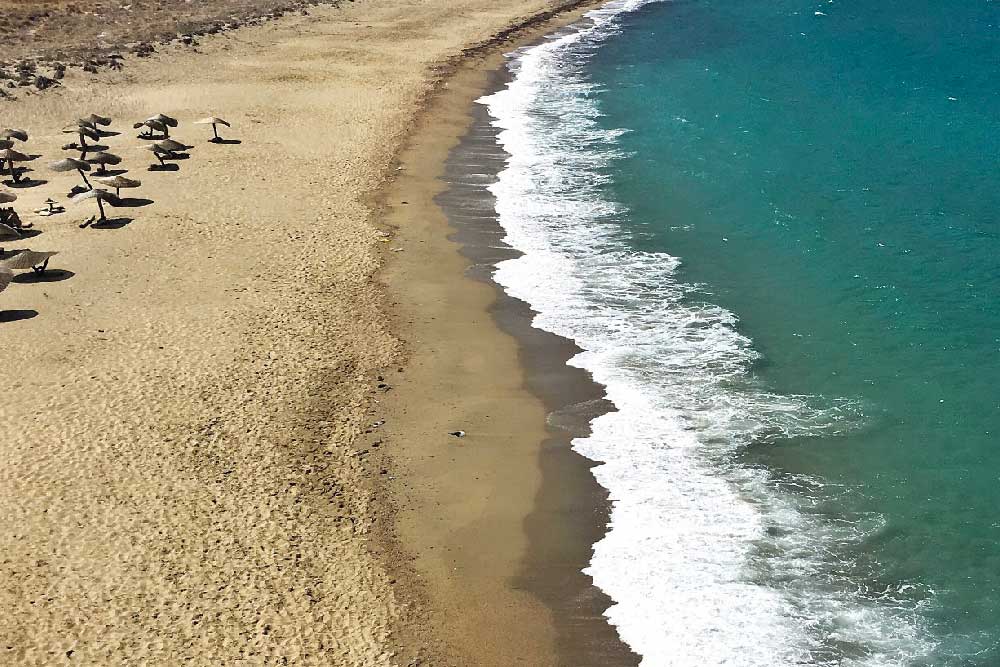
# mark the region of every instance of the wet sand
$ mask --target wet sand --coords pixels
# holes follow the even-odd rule
[[[588,432],[590,419],[611,407],[589,375],[564,363],[578,351],[571,342],[531,327],[532,311],[521,301],[508,297],[490,278],[494,263],[513,255],[495,218],[492,195],[484,188],[505,163],[485,107],[472,101],[504,84],[507,74],[498,52],[465,62],[431,104],[401,161],[402,175],[388,193],[389,222],[397,227],[398,255],[383,272],[408,337],[409,372],[398,388],[388,429],[401,478],[395,483],[405,501],[396,520],[404,544],[417,545],[414,571],[421,581],[435,636],[448,638],[449,664],[637,665],[638,658],[622,644],[602,614],[611,603],[582,572],[607,522],[607,495],[590,474],[591,463],[571,450],[570,439]],[[544,27],[546,33],[571,20],[576,14]],[[534,31],[515,42],[521,46],[538,38]],[[461,439],[448,434],[457,429],[466,432]]]

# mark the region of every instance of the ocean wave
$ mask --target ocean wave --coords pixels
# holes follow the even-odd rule
[[[920,620],[920,607],[928,599],[897,583],[878,591],[852,589],[843,553],[880,527],[880,516],[832,519],[809,502],[833,493],[821,480],[780,478],[768,471],[740,464],[739,453],[748,446],[800,437],[836,435],[864,426],[864,407],[848,399],[776,394],[755,383],[752,370],[760,355],[740,332],[736,315],[699,297],[698,288],[678,280],[679,257],[635,250],[635,233],[621,223],[629,211],[605,195],[614,162],[624,156],[616,141],[626,130],[600,126],[599,89],[586,78],[586,61],[603,42],[621,30],[620,17],[649,1],[613,2],[589,14],[587,20],[510,57],[512,79],[506,88],[484,99],[509,159],[491,190],[506,242],[524,255],[497,264],[494,278],[509,294],[526,302],[538,313],[533,325],[575,341],[583,351],[570,362],[589,371],[618,410],[595,419],[590,437],[575,440],[575,450],[599,463],[593,474],[613,501],[608,534],[596,545],[588,573],[614,601],[606,616],[646,665],[902,665],[932,650]]]

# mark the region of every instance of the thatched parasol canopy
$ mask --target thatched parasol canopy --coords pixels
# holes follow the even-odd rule
[[[51,170],[59,172],[66,172],[76,170],[80,175],[88,189],[91,187],[85,173],[91,171],[91,165],[85,161],[72,158],[65,158],[49,164]]]
[[[212,142],[219,142],[223,140],[218,133],[217,127],[220,125],[227,127],[231,127],[230,123],[218,117],[211,116],[193,122],[196,124],[211,124],[213,131],[213,137]]]
[[[14,139],[24,142],[28,141],[29,135],[25,130],[7,128],[0,131],[0,136],[7,140]]]
[[[99,188],[95,188],[76,195],[71,198],[72,203],[79,203],[91,199],[96,199],[97,201],[102,221],[106,220],[106,217],[103,202],[115,199],[115,195],[112,195],[109,191]]]
[[[16,229],[6,224],[0,223],[0,239],[19,239],[21,236],[20,232]]]
[[[162,147],[157,143],[144,146],[144,149],[151,151],[156,157],[161,165],[164,165],[164,157],[172,156],[172,151]]]
[[[75,134],[79,136],[81,146],[86,148],[86,138],[89,138],[94,141],[98,141],[101,137],[94,127],[88,124],[78,124],[84,121],[80,120],[77,125],[68,126],[62,129],[62,133]]]
[[[80,160],[73,158],[65,158],[60,160],[50,163],[50,168],[55,171],[60,172],[65,172],[74,170],[81,171],[91,171],[91,165],[86,161]]]
[[[32,158],[11,148],[0,150],[0,166],[5,161],[9,163],[9,169],[13,182],[16,183],[20,181],[20,176],[14,166],[14,162],[24,162],[28,161]]]
[[[178,123],[177,119],[166,115],[161,113],[159,113],[147,119],[149,121],[157,121],[169,127],[177,127]]]
[[[6,269],[11,271],[34,269],[37,271],[39,267],[46,267],[50,258],[59,253],[55,251],[48,251],[42,252],[25,249],[8,258],[0,260],[0,270]]]
[[[87,158],[87,163],[99,165],[96,173],[106,173],[106,167],[109,165],[117,165],[123,160],[117,155],[107,152],[101,151]]]
[[[231,127],[230,123],[223,119],[217,117],[211,116],[193,122],[193,124],[203,124],[222,125],[227,127]]]
[[[116,189],[116,195],[120,195],[120,188],[133,188],[141,186],[141,182],[139,180],[131,179],[121,175],[117,175],[110,177],[95,177],[95,180],[102,184]]]
[[[172,139],[165,139],[158,142],[156,145],[172,153],[181,152],[187,150],[188,146]]]
[[[93,113],[88,116],[84,118],[94,125],[107,126],[111,124],[112,120],[111,118],[98,115]]]
[[[21,162],[28,161],[32,158],[13,149],[6,149],[0,150],[0,160],[15,162]]]

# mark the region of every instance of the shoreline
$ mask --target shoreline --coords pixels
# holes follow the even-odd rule
[[[400,176],[386,191],[387,223],[396,231],[400,255],[390,258],[382,271],[389,294],[422,306],[401,309],[399,329],[418,339],[407,343],[409,365],[430,367],[429,375],[443,367],[461,385],[461,396],[452,395],[446,410],[428,410],[421,395],[429,378],[411,377],[397,392],[392,441],[394,454],[405,461],[411,477],[427,477],[425,456],[448,457],[452,475],[472,475],[491,490],[470,509],[447,505],[460,502],[443,474],[434,490],[414,490],[408,482],[396,483],[396,493],[407,498],[398,520],[403,543],[420,544],[419,552],[446,550],[444,557],[418,557],[408,572],[430,611],[423,621],[438,622],[438,659],[445,655],[456,664],[496,664],[635,665],[640,660],[619,638],[602,613],[612,603],[581,570],[589,564],[593,544],[603,537],[608,518],[608,496],[589,471],[596,464],[571,450],[571,439],[588,434],[590,419],[613,408],[586,371],[565,364],[579,350],[572,342],[530,326],[533,313],[525,303],[507,295],[491,278],[493,264],[516,253],[504,244],[486,184],[503,166],[505,157],[485,107],[474,101],[504,86],[509,77],[503,52],[535,44],[582,18],[583,12],[605,3],[587,3],[506,45],[474,50],[479,57],[462,62],[424,109],[422,122],[400,156]],[[494,610],[449,609],[446,599],[478,587],[511,598],[496,601],[517,610],[497,629]],[[488,521],[503,542],[499,556],[496,535],[468,534],[470,525]],[[449,423],[468,432],[461,441],[449,441],[443,429]],[[447,506],[445,517],[427,518],[421,510]],[[404,434],[414,430],[435,441],[432,445]],[[466,571],[472,562],[487,571],[477,576]],[[455,453],[472,445],[480,448],[481,454]]]

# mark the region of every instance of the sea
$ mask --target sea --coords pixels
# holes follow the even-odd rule
[[[510,82],[484,100],[508,160],[491,189],[507,243],[522,254],[497,264],[494,278],[506,292],[532,306],[535,326],[572,340],[583,351],[569,362],[590,372],[614,404],[573,447],[595,463],[594,476],[611,496],[609,523],[586,571],[613,602],[605,614],[624,642],[649,666],[1000,666],[1000,8],[997,0],[618,0],[590,13],[586,19],[509,56]]]

